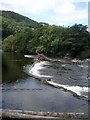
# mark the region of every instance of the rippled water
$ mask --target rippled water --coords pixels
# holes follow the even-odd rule
[[[88,73],[87,60],[80,61],[72,60],[71,59],[69,63],[65,62],[60,62],[63,60],[58,60],[58,62],[48,62],[46,61],[37,63],[33,65],[32,63],[34,59],[26,58],[22,55],[8,54],[4,54],[3,59],[3,89],[2,102],[2,106],[3,108],[12,109],[16,109],[31,110],[38,111],[65,112],[78,112],[82,113],[83,112],[87,115],[88,111],[87,92],[88,81],[87,77]],[[47,82],[50,84],[53,84],[53,86],[48,85],[41,82],[33,77],[28,76],[32,74],[36,76],[48,78],[51,80]],[[56,88],[52,87],[56,85]]]

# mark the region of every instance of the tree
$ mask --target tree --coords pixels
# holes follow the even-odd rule
[[[16,40],[14,36],[12,35],[8,36],[3,42],[3,50],[6,51],[11,51],[11,52],[15,51],[15,42]]]

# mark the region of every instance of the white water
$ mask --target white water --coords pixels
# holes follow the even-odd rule
[[[77,94],[79,96],[83,96],[87,98],[89,98],[87,97],[89,96],[84,94],[89,92],[87,91],[90,91],[88,87],[84,87],[76,86],[72,86],[59,84],[52,81],[46,81],[51,85],[52,85],[56,87],[61,87],[68,90],[69,91],[70,91]]]
[[[88,68],[88,65],[78,65],[79,67],[84,68]]]
[[[47,81],[47,83],[53,86],[62,88],[72,92],[78,95],[79,96],[83,96],[87,98],[88,98],[88,91],[90,91],[90,89],[88,87],[84,87],[83,85],[83,87],[77,86],[72,86],[59,84],[52,81],[52,78],[51,81]],[[51,78],[54,76],[42,75],[41,74],[41,70],[45,69],[47,65],[51,64],[50,63],[46,61],[42,61],[42,62],[35,63],[33,67],[32,65],[32,68],[29,69],[29,73],[35,76],[40,77]]]
[[[30,58],[34,58],[34,56],[32,55],[24,55],[24,57]]]
[[[83,61],[76,59],[72,59],[71,61],[75,63],[80,62],[81,63]]]
[[[41,75],[40,72],[42,69],[45,69],[45,65],[49,65],[49,63],[45,61],[41,61],[43,62],[39,62],[35,64],[34,65],[29,71],[29,73],[35,76],[40,77],[52,78],[52,76],[45,75]]]

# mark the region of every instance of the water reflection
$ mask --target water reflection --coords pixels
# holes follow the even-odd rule
[[[23,66],[27,64],[31,64],[32,62],[33,61],[29,59],[25,59],[22,54],[17,53],[19,54],[9,53],[3,53],[2,56],[2,77],[3,81],[1,82],[5,83],[8,82],[6,83],[11,82],[15,82],[16,80],[26,78],[27,76],[23,71]]]

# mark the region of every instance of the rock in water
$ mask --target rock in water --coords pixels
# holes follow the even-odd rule
[[[39,61],[45,61],[46,59],[45,55],[41,54],[38,54],[37,59]]]

